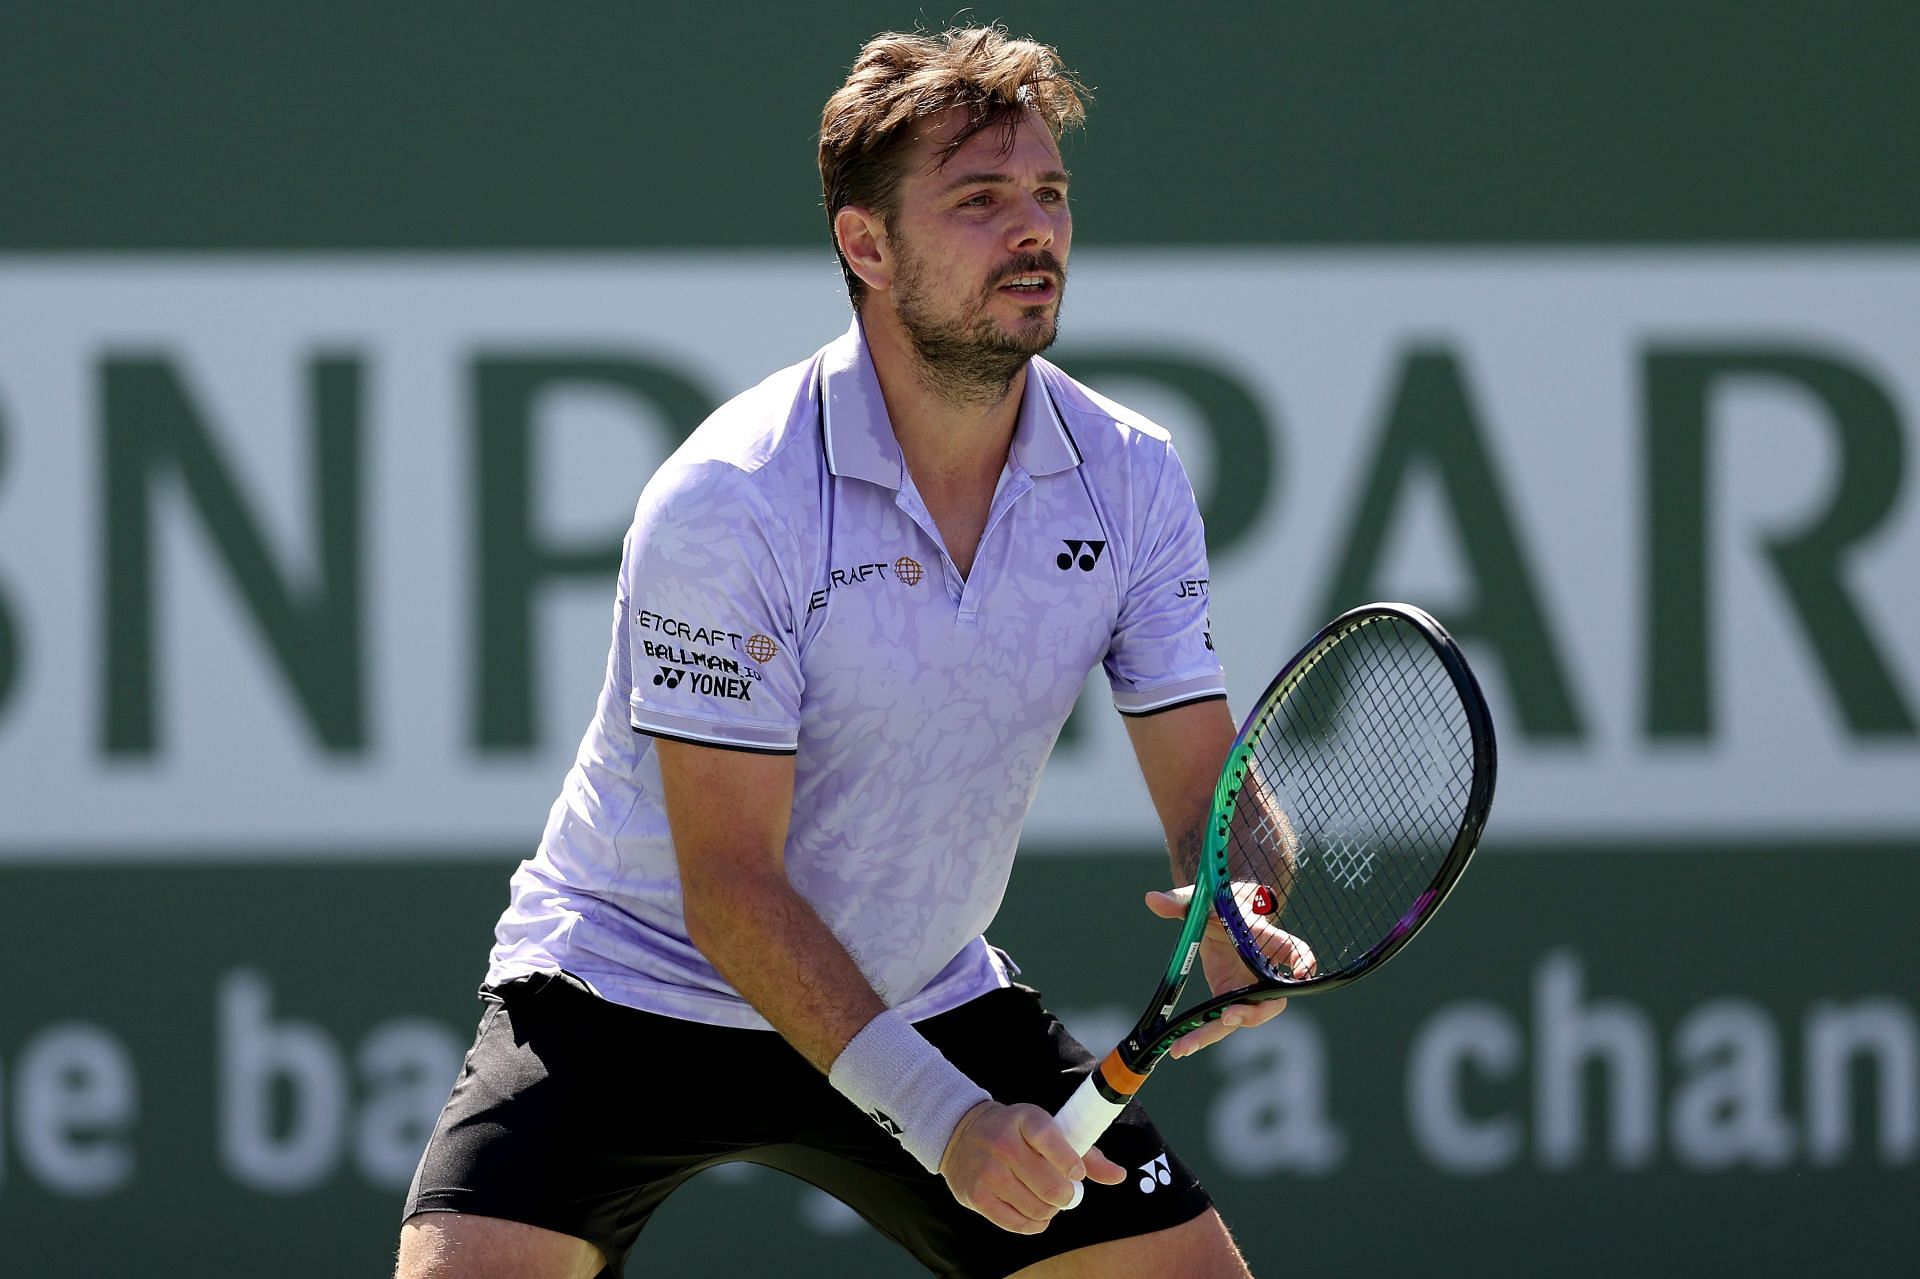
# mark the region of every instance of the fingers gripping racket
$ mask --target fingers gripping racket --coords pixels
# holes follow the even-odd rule
[[[1429,614],[1408,605],[1381,603],[1346,612],[1325,627],[1275,678],[1240,728],[1216,787],[1188,912],[1168,965],[1140,1021],[1069,1099],[1056,1118],[1078,1153],[1086,1153],[1178,1038],[1220,1017],[1230,1005],[1339,989],[1378,968],[1399,951],[1440,907],[1476,848],[1491,804],[1495,770],[1494,728],[1479,689],[1455,642]],[[1249,984],[1174,1014],[1208,928],[1224,930],[1252,977]]]

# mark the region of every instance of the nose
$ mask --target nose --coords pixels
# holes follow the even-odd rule
[[[1029,193],[1015,202],[1016,216],[1010,219],[1008,230],[1008,243],[1012,249],[1030,251],[1051,247],[1055,238],[1056,228],[1052,209]]]

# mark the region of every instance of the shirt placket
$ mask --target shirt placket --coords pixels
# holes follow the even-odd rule
[[[943,584],[956,609],[955,622],[964,628],[976,625],[981,604],[988,596],[993,559],[989,552],[994,543],[996,531],[1021,497],[1032,490],[1033,484],[1030,474],[1010,459],[1002,472],[991,502],[988,518],[974,555],[973,572],[965,578],[960,574],[931,515],[908,473],[903,470],[903,482],[895,502],[928,537],[940,551]]]

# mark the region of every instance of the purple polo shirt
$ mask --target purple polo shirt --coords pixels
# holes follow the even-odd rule
[[[624,545],[609,663],[599,705],[534,856],[517,869],[493,950],[488,980],[565,967],[612,1001],[654,1012],[733,1028],[768,1026],[688,941],[654,743],[659,738],[796,757],[795,797],[784,859],[792,883],[832,929],[885,1001],[918,1020],[1008,983],[1011,964],[982,937],[1000,903],[1042,768],[1090,670],[1104,663],[1118,710],[1138,715],[1224,694],[1224,676],[1207,632],[1205,542],[1190,483],[1164,430],[1033,359],[1012,442],[969,575],[960,576],[902,459],[858,321],[843,338],[719,408],[646,485]]]

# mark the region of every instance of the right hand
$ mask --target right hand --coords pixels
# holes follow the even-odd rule
[[[1127,1172],[1093,1147],[1084,1158],[1077,1155],[1047,1110],[1028,1104],[1003,1105],[989,1099],[978,1104],[959,1121],[942,1157],[940,1171],[958,1202],[1012,1233],[1037,1234],[1045,1229],[1054,1215],[1073,1201],[1075,1184],[1086,1176],[1108,1186],[1124,1181]]]

